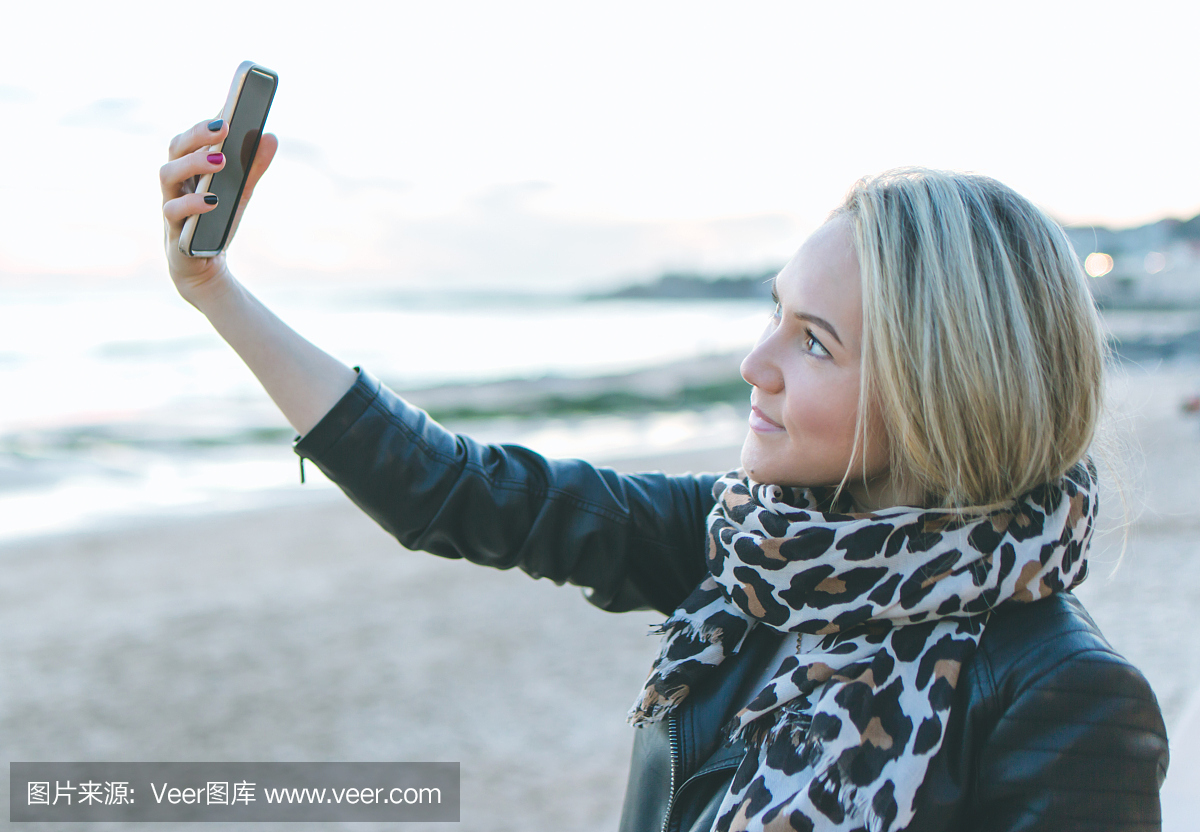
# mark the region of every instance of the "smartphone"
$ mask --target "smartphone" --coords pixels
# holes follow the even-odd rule
[[[219,201],[215,209],[207,213],[190,216],[185,222],[178,244],[181,253],[193,257],[210,257],[221,253],[227,245],[237,207],[240,201],[278,83],[277,73],[247,60],[239,66],[234,78],[221,116],[230,126],[224,141],[211,147],[208,152],[224,152],[226,159],[224,169],[205,175],[197,181],[196,192],[216,194]]]

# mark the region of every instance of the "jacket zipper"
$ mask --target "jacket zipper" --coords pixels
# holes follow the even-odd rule
[[[678,770],[681,764],[680,755],[680,732],[679,719],[672,713],[668,718],[668,727],[670,747],[671,765],[670,788],[668,803],[664,817],[661,832],[668,832],[669,825],[676,794],[676,786],[678,775]]]

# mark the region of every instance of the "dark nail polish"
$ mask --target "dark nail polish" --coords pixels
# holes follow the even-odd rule
[[[218,199],[217,195],[213,194],[206,194],[204,197],[204,202],[209,205],[215,205],[218,203]]]
[[[208,123],[207,127],[210,131],[215,132],[219,131],[223,125],[223,119],[217,119]]]
[[[222,153],[211,153],[207,155],[207,161],[211,164],[219,164],[224,161],[224,157]]]

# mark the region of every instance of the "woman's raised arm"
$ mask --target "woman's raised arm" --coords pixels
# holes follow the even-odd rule
[[[224,138],[228,126],[218,121],[202,122],[171,140],[168,162],[160,169],[165,233],[165,249],[171,276],[180,295],[204,314],[224,340],[237,352],[298,434],[306,435],[355,383],[356,372],[299,335],[243,288],[228,270],[224,253],[211,258],[190,258],[179,252],[177,244],[186,217],[212,210],[217,206],[205,201],[206,194],[194,192],[199,176],[222,169],[225,162],[222,154],[209,154],[208,147]],[[269,166],[279,143],[273,135],[265,134],[262,138],[241,200],[236,210],[231,239],[259,180]]]
[[[622,475],[575,460],[549,460],[521,447],[488,445],[450,433],[364,373],[360,375],[298,335],[241,286],[227,269],[225,257],[187,258],[176,247],[186,217],[212,209],[194,189],[198,176],[221,168],[225,160],[209,156],[208,146],[224,137],[225,126],[202,122],[172,141],[169,162],[161,168],[167,259],[178,292],[201,311],[247,364],[302,438],[295,451],[312,461],[372,517],[408,547],[500,568],[520,567],[531,575],[590,588],[591,602],[612,612],[651,606],[669,614],[703,576],[704,517],[711,505],[713,476]],[[235,220],[235,229],[253,190],[272,159],[278,142],[269,134],[262,137]]]

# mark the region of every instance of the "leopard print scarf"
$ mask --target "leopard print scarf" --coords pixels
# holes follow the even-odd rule
[[[940,748],[961,667],[973,656],[990,610],[1005,602],[1030,602],[1076,585],[1086,576],[1086,556],[1097,508],[1096,471],[1089,459],[1071,469],[1060,481],[1037,488],[1000,510],[973,518],[901,506],[865,514],[836,513],[811,490],[758,484],[739,471],[726,475],[714,485],[715,505],[708,519],[707,577],[664,624],[662,649],[629,720],[635,724],[658,721],[677,706],[701,678],[738,650],[752,628],[761,624],[820,642],[785,659],[772,680],[735,716],[729,731],[750,747],[720,808],[715,830],[816,829],[881,831],[903,829],[913,818],[915,796],[929,763]]]

